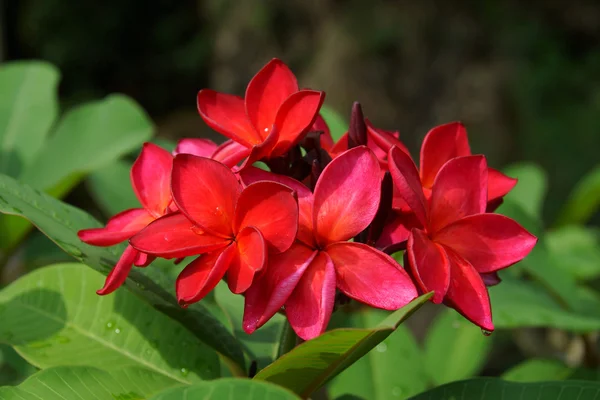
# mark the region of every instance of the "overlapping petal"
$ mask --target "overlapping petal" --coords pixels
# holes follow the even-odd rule
[[[211,158],[224,164],[230,168],[232,168],[245,158],[250,154],[250,149],[243,145],[236,142],[232,140],[228,140],[218,147],[213,153]]]
[[[485,212],[487,203],[487,165],[484,156],[466,156],[455,158],[447,162],[440,170],[433,184],[430,202],[430,233],[434,233],[447,225],[464,217]]]
[[[229,168],[219,162],[206,158],[185,154],[177,156],[174,161],[172,180],[173,199],[182,212],[204,230],[210,233],[227,237],[231,237],[235,206],[241,191],[241,186]]]
[[[108,275],[105,281],[104,287],[97,291],[97,295],[106,295],[112,293],[121,286],[125,282],[127,277],[133,266],[134,262],[138,256],[139,252],[130,246],[127,246],[124,251],[119,260]]]
[[[334,141],[329,128],[326,122],[322,116],[318,114],[313,125],[311,129],[313,131],[321,131],[322,133],[320,137],[320,145],[324,150],[328,151],[334,146]]]
[[[145,209],[130,209],[122,212],[114,216],[110,219],[105,227],[101,228],[96,228],[81,230],[78,233],[78,237],[85,243],[96,246],[112,246],[130,238],[154,220],[154,217],[148,213]]]
[[[349,239],[364,230],[374,218],[378,208],[381,190],[380,171],[379,163],[373,152],[364,146],[359,146],[344,153],[332,161],[323,171],[317,183],[314,193],[313,216],[317,240],[321,245]]]
[[[407,304],[418,295],[415,287],[407,273],[389,256],[363,243],[342,242],[332,244],[326,247],[325,251],[330,257],[334,264],[337,281],[337,287],[344,293],[350,297],[375,307],[391,310],[397,309]]]
[[[131,170],[131,181],[134,192],[144,208],[156,218],[163,215],[171,202],[171,188],[170,188],[173,157],[170,153],[158,146],[152,143],[144,143],[142,151],[134,163]]]
[[[514,187],[517,183],[517,179],[508,176],[497,170],[492,168],[488,168],[488,202],[490,202],[501,198],[510,192]]]
[[[434,295],[432,299],[433,303],[441,303],[448,290],[451,278],[451,271],[449,261],[445,251],[442,246],[430,240],[424,232],[418,229],[413,229],[407,243],[407,251],[409,263],[407,267],[411,268],[411,274],[423,292],[435,291]]]
[[[217,148],[217,144],[212,141],[213,140],[198,138],[186,138],[178,141],[177,145],[172,155],[183,154],[190,154],[203,157],[211,158],[213,154]]]
[[[324,332],[330,319],[335,301],[336,285],[336,277],[333,263],[327,253],[321,251],[315,257],[308,267],[285,304],[286,313],[289,323],[300,338],[307,340],[314,338]]]
[[[365,123],[367,127],[368,138],[378,146],[385,154],[386,157],[390,149],[394,146],[398,147],[399,149],[407,154],[411,154],[410,153],[406,146],[399,140],[398,136],[399,136],[398,132],[387,131],[376,127],[370,122],[368,118],[365,118]]]
[[[256,273],[263,269],[267,260],[267,245],[260,231],[255,227],[251,226],[247,226],[238,233],[236,237],[236,252],[232,259],[227,275],[228,286],[232,292],[238,294],[247,290],[250,286]]]
[[[463,257],[480,273],[489,273],[516,263],[526,257],[536,244],[537,238],[531,234],[515,221],[503,215],[486,213],[466,217],[451,224],[435,234],[434,240],[452,249]]]

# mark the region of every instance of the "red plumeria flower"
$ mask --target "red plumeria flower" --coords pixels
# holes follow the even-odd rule
[[[395,147],[389,153],[389,166],[394,183],[419,222],[419,227],[410,229],[406,255],[411,273],[418,287],[424,292],[434,291],[433,303],[444,302],[484,330],[490,331],[494,329],[487,289],[480,275],[492,273],[520,261],[533,249],[537,239],[512,219],[498,214],[485,213],[487,204],[488,168],[484,156],[465,156],[452,159],[439,168],[431,188],[431,196],[428,202],[423,191],[423,184],[413,161],[408,155]]]
[[[197,102],[199,112],[204,121],[213,129],[242,145],[244,149],[237,149],[237,155],[249,155],[248,164],[261,159],[282,156],[292,147],[298,143],[311,127],[317,116],[325,96],[324,92],[309,90],[299,90],[296,78],[289,68],[280,60],[274,58],[262,68],[253,78],[248,85],[244,99],[237,96],[204,89],[198,93]]]
[[[228,287],[235,293],[242,293],[249,287],[255,274],[266,266],[268,251],[276,253],[285,251],[293,244],[298,228],[298,206],[293,192],[290,188],[275,182],[258,182],[243,189],[231,170],[219,162],[206,158],[185,154],[176,156],[173,166],[172,179],[172,192],[174,201],[181,212],[160,218],[131,238],[130,243],[136,249],[157,256],[168,258],[180,258],[194,255],[203,254],[188,265],[177,278],[176,288],[178,300],[183,305],[199,301],[227,274]]]
[[[122,212],[111,218],[105,228],[86,229],[78,232],[78,236],[83,242],[97,246],[111,246],[127,240],[158,218],[174,210],[172,202],[170,183],[173,158],[169,152],[151,143],[145,143],[141,153],[133,165],[131,171],[131,181],[135,194],[143,208],[130,209]],[[119,260],[106,279],[104,287],[96,292],[102,296],[111,293],[124,283],[133,265],[140,266],[146,266],[152,262],[154,258],[129,246],[127,246]]]
[[[325,330],[333,310],[336,288],[350,297],[375,307],[392,310],[402,307],[417,296],[417,291],[407,273],[389,256],[365,244],[348,241],[367,227],[375,216],[379,205],[381,187],[379,163],[373,152],[363,145],[345,152],[330,163],[323,171],[316,184],[314,195],[300,183],[290,178],[254,169],[248,169],[241,172],[242,180],[247,183],[264,179],[273,179],[293,188],[297,192],[300,211],[299,220],[298,241],[286,252],[270,257],[268,266],[246,293],[243,329],[250,334],[265,323],[284,305],[289,323],[300,337],[307,340],[316,337]]]

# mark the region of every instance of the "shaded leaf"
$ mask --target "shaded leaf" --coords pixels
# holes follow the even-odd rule
[[[166,390],[150,398],[150,400],[174,400],[189,399],[220,400],[229,399],[234,400],[295,400],[300,398],[286,389],[273,384],[246,379],[220,379],[214,381],[197,384],[190,386],[174,388]]]
[[[581,226],[565,226],[546,233],[545,240],[549,252],[556,265],[576,278],[580,280],[589,280],[594,279],[600,276],[600,234],[597,229],[589,228]]]
[[[106,215],[112,216],[124,210],[132,208],[140,208],[140,203],[133,191],[130,179],[130,171],[133,163],[119,160],[90,174],[87,181],[88,187],[93,198]]]
[[[583,177],[577,184],[571,193],[566,203],[563,207],[556,222],[556,225],[577,224],[585,223],[597,210],[600,205],[600,167],[599,165]]]
[[[561,362],[555,360],[537,359],[529,359],[513,367],[501,375],[504,380],[518,382],[537,382],[553,380],[563,380],[573,373],[573,370],[566,366]]]
[[[537,220],[541,219],[543,203],[547,190],[547,176],[544,170],[536,164],[530,163],[518,163],[505,168],[504,172],[511,177],[518,179],[518,182],[511,192],[504,197],[505,201],[514,202],[520,205],[527,214]]]

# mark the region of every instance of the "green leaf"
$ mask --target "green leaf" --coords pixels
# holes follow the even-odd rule
[[[0,400],[64,400],[79,399],[110,400],[142,400],[164,389],[174,386],[177,382],[151,371],[139,368],[130,367],[119,370],[109,372],[94,368],[88,367],[65,366],[51,368],[38,372],[16,387],[0,387]]]
[[[209,382],[205,382],[188,386],[169,389],[154,396],[148,400],[174,400],[189,399],[218,400],[228,399],[233,400],[299,400],[299,397],[282,387],[264,382],[250,380],[248,379],[231,379],[227,378]]]
[[[132,188],[130,178],[131,163],[119,160],[90,174],[87,181],[88,187],[93,198],[106,215],[112,216],[124,210],[132,208],[139,208],[140,204]]]
[[[502,376],[503,380],[518,382],[536,382],[554,380],[563,380],[573,373],[573,370],[566,366],[561,362],[555,360],[535,359],[529,359],[513,367],[504,373]]]
[[[32,364],[40,368],[68,365],[74,366],[81,365],[114,369],[131,365],[146,368],[176,381],[188,383],[201,379],[210,379],[218,376],[218,357],[213,351],[177,322],[158,312],[126,290],[121,290],[110,296],[98,296],[94,291],[103,285],[105,277],[82,264],[70,263],[50,266],[34,271],[22,277],[0,292],[0,318],[3,322],[0,340],[14,346],[19,353]]]
[[[600,329],[600,318],[586,315],[566,310],[540,287],[532,283],[508,279],[504,279],[502,283],[489,289],[496,328],[502,328],[509,329],[523,327],[551,327],[566,330],[572,332],[590,332]]]
[[[526,229],[533,234],[539,237],[543,235],[544,231],[541,219],[540,219],[529,214],[518,201],[505,198],[503,202],[496,211],[498,213],[513,219],[522,225]]]
[[[99,227],[99,222],[85,212],[20,183],[9,177],[0,174],[0,212],[20,216],[28,219],[61,248],[77,259],[106,275],[116,262],[124,246],[118,246],[111,248],[94,247],[81,242],[76,233],[81,229]],[[161,269],[152,266],[144,268],[133,268],[125,285],[160,311],[176,319],[203,341],[233,362],[230,366],[237,365],[239,369],[243,369],[245,364],[242,349],[237,341],[217,319],[204,307],[199,302],[186,309],[180,308],[173,294],[174,280],[166,276]]]
[[[331,135],[335,143],[344,133],[348,132],[348,124],[344,118],[338,113],[327,105],[322,105],[320,112],[321,115],[327,124],[330,130]]]
[[[426,294],[414,300],[404,307],[396,311],[373,329],[337,329],[329,331],[314,339],[304,342],[258,373],[254,379],[268,381],[288,388],[303,397],[307,397],[321,386],[347,368],[384,340],[407,318],[430,298],[432,294]]]
[[[67,184],[72,188],[86,173],[108,165],[128,153],[138,148],[145,141],[149,140],[153,132],[152,123],[146,114],[134,100],[122,95],[110,95],[104,99],[79,106],[66,113],[59,123],[54,133],[34,161],[23,173],[22,180],[37,188],[45,190],[51,189],[74,176],[78,177]]]
[[[581,226],[565,226],[546,233],[545,240],[549,252],[551,257],[557,266],[572,275],[575,279],[582,280],[590,280],[600,277],[600,234],[598,230]]]
[[[504,169],[505,174],[518,179],[518,183],[512,191],[505,196],[505,201],[514,201],[520,205],[526,213],[537,220],[541,219],[544,198],[547,191],[547,176],[544,170],[536,164],[528,163],[518,163],[510,166]]]
[[[375,400],[385,400],[395,398],[404,398],[419,393],[427,388],[429,380],[425,368],[422,352],[408,328],[400,325],[395,332],[341,373],[328,384],[328,391],[331,398],[335,398],[345,395],[350,395]],[[366,308],[358,312],[350,313],[339,311],[332,318],[334,327],[346,326],[360,328],[366,328],[375,325],[389,314],[387,311]]]
[[[600,205],[600,166],[597,167],[585,175],[577,184],[571,193],[566,203],[557,218],[556,225],[579,224],[585,223],[596,211]]]
[[[457,380],[471,377],[477,373],[485,363],[487,357],[491,349],[492,338],[484,336],[479,328],[466,320],[453,310],[449,309],[443,311],[437,316],[429,330],[425,342],[425,360],[431,380],[437,385]]]
[[[415,396],[410,400],[511,400],[520,399],[527,400],[531,399],[550,400],[596,400],[600,393],[600,382],[570,381],[527,383],[508,382],[495,378],[478,378],[470,380],[449,383]]]
[[[2,89],[0,93],[0,172],[17,178],[23,169],[32,162],[41,148],[48,133],[57,116],[58,111],[57,86],[59,78],[59,73],[57,69],[48,63],[36,61],[5,62],[0,68],[0,85]]]

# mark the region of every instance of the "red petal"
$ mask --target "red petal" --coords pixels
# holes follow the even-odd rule
[[[137,197],[145,209],[157,218],[163,216],[172,200],[171,193],[171,173],[173,160],[173,156],[167,151],[152,143],[145,143],[139,156],[132,166],[131,173],[131,178],[132,186]]]
[[[488,168],[488,202],[490,202],[501,198],[511,191],[517,183],[517,179],[509,177],[501,172],[492,168]]]
[[[205,233],[181,213],[176,213],[165,216],[156,220],[130,239],[130,244],[140,251],[165,258],[180,258],[210,252],[225,247],[231,240]]]
[[[232,168],[245,158],[250,154],[250,149],[234,141],[230,140],[225,142],[216,149],[213,154],[211,158],[224,164],[230,168]]]
[[[247,186],[242,192],[237,203],[234,227],[236,232],[249,226],[253,226],[259,230],[271,249],[276,252],[283,252],[291,246],[296,236],[298,229],[298,205],[291,188],[276,182],[262,181]]]
[[[394,183],[396,195],[402,197],[412,211],[423,226],[427,226],[427,205],[416,166],[410,156],[402,151],[398,147],[393,147],[390,151],[388,157],[388,165]]]
[[[296,242],[290,249],[283,253],[269,256],[267,267],[255,280],[251,287],[245,293],[245,303],[243,323],[243,328],[249,335],[263,325],[282,307],[293,291],[307,268],[316,256],[317,251]]]
[[[487,164],[484,156],[467,156],[455,158],[447,162],[440,170],[433,185],[430,203],[430,233],[432,234],[449,224],[464,217],[485,212],[487,203]]]
[[[237,250],[234,243],[224,249],[200,256],[185,267],[178,277],[176,283],[176,292],[179,303],[184,306],[199,301],[203,298],[215,287],[225,274]]]
[[[304,134],[310,129],[317,116],[326,94],[323,92],[308,90],[302,90],[291,95],[281,106],[277,114],[275,121],[275,126],[279,131],[279,139],[277,144],[273,150],[271,156],[280,156],[288,152],[290,148],[296,144],[302,139]]]
[[[283,103],[289,96],[298,91],[298,86],[296,78],[292,72],[281,60],[273,59],[262,68],[251,80],[246,90],[245,99],[246,112],[252,124],[261,136],[266,137],[265,132],[270,131],[275,121],[275,118],[279,109]]]
[[[263,142],[253,146],[248,157],[242,164],[239,169],[242,170],[250,166],[255,162],[263,159],[268,158],[272,150],[277,143],[279,138],[279,131],[274,127],[266,138]]]
[[[450,267],[448,257],[442,247],[429,239],[424,232],[418,229],[413,229],[407,243],[407,252],[412,275],[423,292],[435,291],[432,302],[440,304],[447,292],[450,282]]]
[[[388,250],[397,246],[402,247],[401,243],[405,243],[408,239],[412,228],[416,228],[421,226],[413,213],[409,212],[408,213],[395,211],[390,216],[376,244],[377,248],[381,249],[387,253],[391,254]]]
[[[97,295],[106,295],[111,293],[120,287],[126,281],[127,277],[133,266],[133,264],[138,255],[138,252],[130,246],[127,246],[124,251],[119,260],[107,277],[103,288],[97,291]]]
[[[531,234],[515,221],[505,216],[497,214],[480,214],[464,218],[449,225],[435,234],[434,240],[443,245],[449,247],[475,267],[480,273],[488,273],[504,268],[517,262],[526,257],[536,244],[537,238]]]
[[[188,155],[179,155],[175,158],[173,170],[172,183],[173,198],[179,209],[198,225],[206,231],[228,237],[232,237],[232,225],[235,209],[235,205],[241,192],[241,186],[229,168],[218,162],[210,159]]]
[[[267,260],[267,250],[266,243],[261,233],[257,228],[249,226],[240,231],[236,238],[236,253],[232,259],[227,275],[227,280],[229,288],[232,292],[238,294],[242,293],[248,289],[252,283],[255,274],[263,269]]]
[[[152,256],[142,252],[138,252],[138,254],[135,261],[134,260],[134,265],[140,267],[145,267],[151,264],[156,258],[155,256]]]
[[[200,115],[208,126],[227,137],[247,147],[251,147],[253,144],[262,142],[261,136],[256,131],[249,121],[244,108],[244,100],[240,97],[228,94],[220,93],[207,89],[202,89],[197,96],[197,106]]]
[[[384,151],[386,155],[393,146],[399,147],[398,148],[407,154],[411,154],[410,153],[404,144],[398,138],[398,132],[393,132],[374,127],[370,121],[365,117],[365,124],[366,122],[368,136],[378,147]]]
[[[144,209],[131,209],[122,212],[112,217],[104,228],[97,228],[81,230],[78,233],[78,237],[85,243],[96,246],[111,246],[128,239],[144,228],[155,219]]]
[[[335,270],[331,259],[326,253],[321,251],[315,257],[306,270],[285,304],[286,314],[290,324],[298,336],[305,340],[309,340],[319,335],[325,331],[331,316],[335,300],[336,284]]]
[[[173,153],[174,157],[178,154],[190,154],[203,157],[211,158],[213,154],[217,148],[217,144],[212,141],[208,139],[194,138],[187,138],[179,140],[179,141]]]
[[[438,172],[446,162],[455,157],[471,155],[465,127],[459,121],[435,127],[428,132],[424,139],[421,149],[420,160],[421,168],[420,172],[422,181],[424,187],[431,188]]]
[[[381,170],[377,159],[371,150],[364,146],[360,146],[347,151],[335,159],[325,167],[316,185],[314,193],[314,225],[318,242],[323,245],[349,239],[356,235],[366,228],[373,219],[378,209],[381,189]]]
[[[328,151],[331,157],[335,158],[340,154],[347,150],[348,150],[348,133],[345,133],[345,134],[341,136],[331,149],[332,150]]]
[[[309,246],[315,245],[313,230],[313,194],[305,185],[289,177],[272,173],[255,167],[249,167],[240,172],[241,181],[246,185],[261,181],[272,181],[280,183],[289,187],[295,191],[297,196],[299,216],[298,221],[298,229],[297,238]]]
[[[332,260],[335,268],[338,288],[344,293],[350,297],[375,307],[391,310],[397,309],[407,304],[418,295],[417,291],[408,274],[400,267],[398,263],[389,256],[365,244],[348,242],[330,244],[325,250]]]
[[[310,131],[319,131],[323,132],[320,137],[320,144],[323,149],[327,151],[331,150],[334,144],[334,142],[330,132],[330,130],[326,122],[319,113],[316,118]]]
[[[488,332],[495,330],[492,321],[490,301],[487,289],[481,277],[474,267],[451,250],[446,250],[450,262],[451,276],[450,285],[446,296],[445,303],[456,310],[469,320]]]

